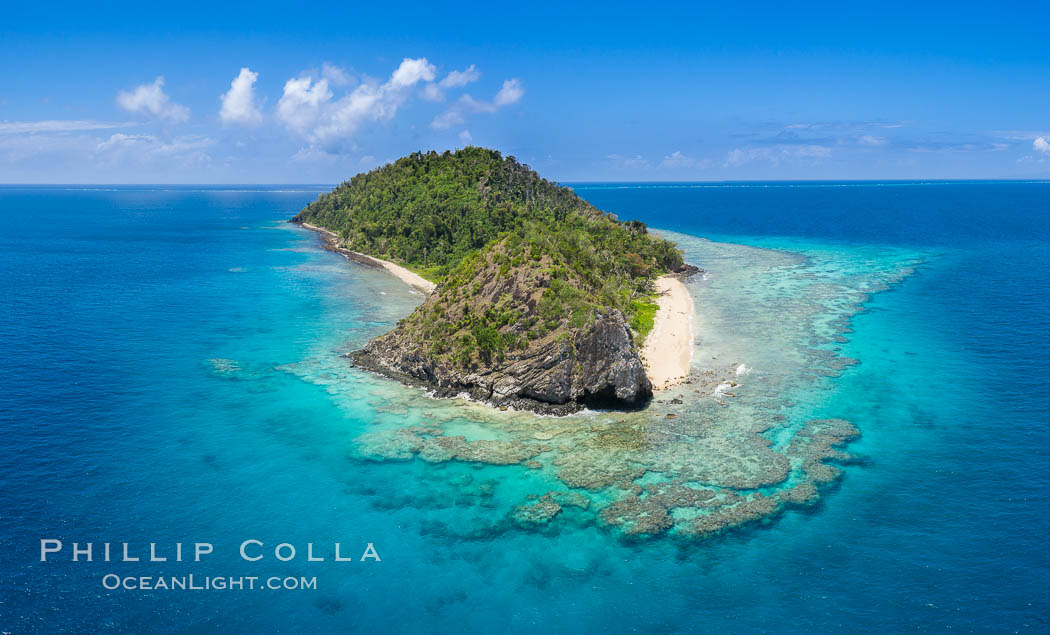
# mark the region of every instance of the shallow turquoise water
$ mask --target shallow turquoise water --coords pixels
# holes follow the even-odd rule
[[[9,631],[272,629],[315,631],[342,629],[510,631],[884,630],[924,627],[971,631],[1045,629],[1048,552],[1042,502],[1050,491],[1046,460],[1046,358],[1048,233],[1044,184],[941,184],[903,188],[577,188],[599,206],[674,232],[709,278],[690,283],[699,306],[697,368],[747,364],[741,396],[722,407],[706,392],[680,406],[684,422],[700,412],[727,428],[775,407],[785,415],[783,436],[808,418],[843,417],[862,430],[844,479],[815,507],[706,541],[626,541],[591,515],[567,511],[542,532],[506,524],[507,513],[529,495],[563,487],[555,468],[377,460],[362,449],[362,435],[436,420],[469,441],[512,438],[513,432],[466,404],[432,401],[415,391],[350,370],[340,357],[407,314],[422,298],[396,281],[318,249],[315,236],[281,223],[320,191],[2,189],[0,205],[8,231],[0,238],[0,324],[3,444],[0,498],[3,584],[0,623]],[[39,562],[39,538],[68,541],[213,542],[216,552],[201,564]],[[99,578],[110,571],[125,575],[171,574],[317,576],[317,591],[157,592],[105,591]],[[329,548],[338,540],[356,557],[372,541],[383,562],[241,562],[236,546],[247,538]],[[803,376],[814,367],[811,346],[860,361],[834,376]],[[811,343],[812,336],[833,336],[861,299],[845,342]]]

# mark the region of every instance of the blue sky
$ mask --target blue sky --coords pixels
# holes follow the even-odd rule
[[[904,3],[789,3],[583,4],[483,3],[194,4],[163,5],[6,3],[0,26],[0,183],[333,183],[415,150],[484,145],[515,155],[555,180],[702,180],[956,178],[1050,178],[1050,3],[913,2]]]

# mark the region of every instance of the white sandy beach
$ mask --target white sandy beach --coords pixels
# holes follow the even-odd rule
[[[642,358],[654,391],[666,389],[685,379],[688,375],[695,343],[694,330],[694,307],[692,299],[684,283],[675,276],[663,276],[654,282],[659,295],[657,301],[659,308],[655,317],[654,326],[646,339],[642,353]]]
[[[342,242],[337,235],[323,228],[306,223],[302,223],[303,227],[323,234],[333,241],[333,245],[341,252],[354,256],[359,260],[369,261],[383,268],[404,282],[421,291],[428,294],[436,288],[436,284],[403,267],[391,262],[349,250],[341,246]]]

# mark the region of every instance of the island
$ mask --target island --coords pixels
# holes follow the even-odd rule
[[[346,181],[306,207],[291,221],[321,233],[327,246],[357,262],[387,270],[427,295],[421,305],[394,328],[350,355],[356,366],[431,390],[440,397],[463,395],[498,406],[564,416],[583,408],[628,410],[646,407],[654,393],[686,378],[693,349],[692,301],[682,280],[700,270],[683,262],[683,254],[672,242],[651,234],[640,220],[623,221],[592,206],[569,189],[544,179],[527,166],[494,150],[469,146],[455,152],[418,152]]]

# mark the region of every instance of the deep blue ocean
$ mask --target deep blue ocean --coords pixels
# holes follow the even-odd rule
[[[564,526],[541,532],[476,530],[493,512],[486,500],[464,494],[463,482],[483,482],[509,500],[539,476],[518,467],[361,460],[354,441],[379,419],[430,416],[387,380],[353,375],[340,357],[407,315],[422,298],[396,280],[319,249],[317,236],[283,222],[328,187],[0,187],[0,632],[660,632],[1047,632],[1050,628],[1050,220],[1050,182],[893,182],[874,183],[575,184],[576,192],[602,209],[681,235],[810,255],[827,272],[883,267],[894,258],[920,263],[887,289],[872,294],[855,318],[841,352],[858,361],[804,406],[850,420],[862,433],[843,478],[816,506],[694,544],[669,540],[627,541],[597,525]],[[120,576],[316,576],[316,590],[107,591],[101,579],[112,572]],[[169,557],[176,543],[212,542],[215,551],[201,562],[71,562],[72,542],[127,543],[142,557],[151,543]],[[264,542],[264,560],[244,563],[236,552],[246,538]],[[40,563],[40,539],[62,539],[66,552]],[[298,558],[281,563],[271,549],[283,541],[298,546]],[[460,422],[465,434],[485,437],[484,423]],[[332,562],[335,541],[356,561]],[[370,541],[382,561],[357,561]],[[309,541],[326,562],[305,561]],[[704,298],[731,298],[732,289],[716,289]],[[698,262],[718,278],[720,262]],[[689,255],[708,253],[698,240]]]

